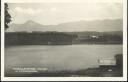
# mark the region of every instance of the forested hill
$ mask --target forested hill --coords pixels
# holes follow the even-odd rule
[[[64,44],[62,45],[71,44],[122,44],[123,40],[123,32],[121,31],[105,32],[97,32],[92,31],[88,32],[90,31],[80,32],[37,32],[33,31],[35,32],[6,32],[5,35],[5,44],[8,45],[60,45]]]
[[[83,31],[79,32],[63,32],[69,34],[74,34],[78,36],[79,37],[83,37],[83,38],[88,36],[91,35],[116,35],[122,37],[123,37],[123,32],[121,31],[112,31],[104,32],[90,31]]]

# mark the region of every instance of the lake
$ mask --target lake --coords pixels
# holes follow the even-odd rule
[[[6,47],[5,50],[5,70],[6,72],[12,70],[12,68],[18,67],[25,68],[46,68],[51,71],[60,70],[77,70],[84,69],[92,67],[98,67],[98,59],[101,58],[114,58],[115,54],[123,53],[123,46],[121,45],[95,45],[97,44],[89,45],[86,44],[82,45],[26,45],[16,46]]]

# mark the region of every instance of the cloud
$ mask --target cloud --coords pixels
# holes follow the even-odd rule
[[[123,4],[121,3],[46,3],[36,4],[38,3],[30,4],[14,4],[10,3],[9,6],[10,13],[14,22],[22,23],[26,21],[27,20],[32,20],[36,21],[45,25],[56,24],[67,22],[73,21],[86,20],[104,19],[111,19],[122,18],[123,16]]]
[[[57,8],[54,7],[49,10],[53,12],[57,11]]]
[[[15,10],[16,12],[25,14],[34,15],[42,12],[44,10],[38,9],[35,10],[31,8],[26,8],[16,7]]]

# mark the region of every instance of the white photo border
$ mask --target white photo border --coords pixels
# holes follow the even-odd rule
[[[87,2],[91,3],[94,2],[103,2],[103,1],[103,0],[5,0],[1,0],[1,80],[4,81],[127,81],[127,0],[122,0],[123,6],[123,77],[5,77],[4,74],[4,3],[35,3],[39,2],[41,3],[45,2],[49,3],[53,2],[52,3],[56,2],[54,3],[58,2],[62,3],[67,2],[79,3],[80,1],[80,3]],[[115,2],[119,0],[104,0],[105,1],[107,2],[111,2],[111,1]]]

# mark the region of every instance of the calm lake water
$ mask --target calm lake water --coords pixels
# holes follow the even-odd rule
[[[29,67],[34,68],[32,67],[39,68],[47,68],[47,69],[52,71],[57,70],[74,70],[85,69],[91,67],[97,67],[98,65],[98,58],[114,58],[114,55],[120,53],[122,53],[123,47],[122,45],[55,45],[57,46],[51,45],[27,45],[23,46],[18,46],[6,47],[5,50],[5,70],[8,71],[13,69],[11,68],[18,67],[24,67],[28,68]]]

